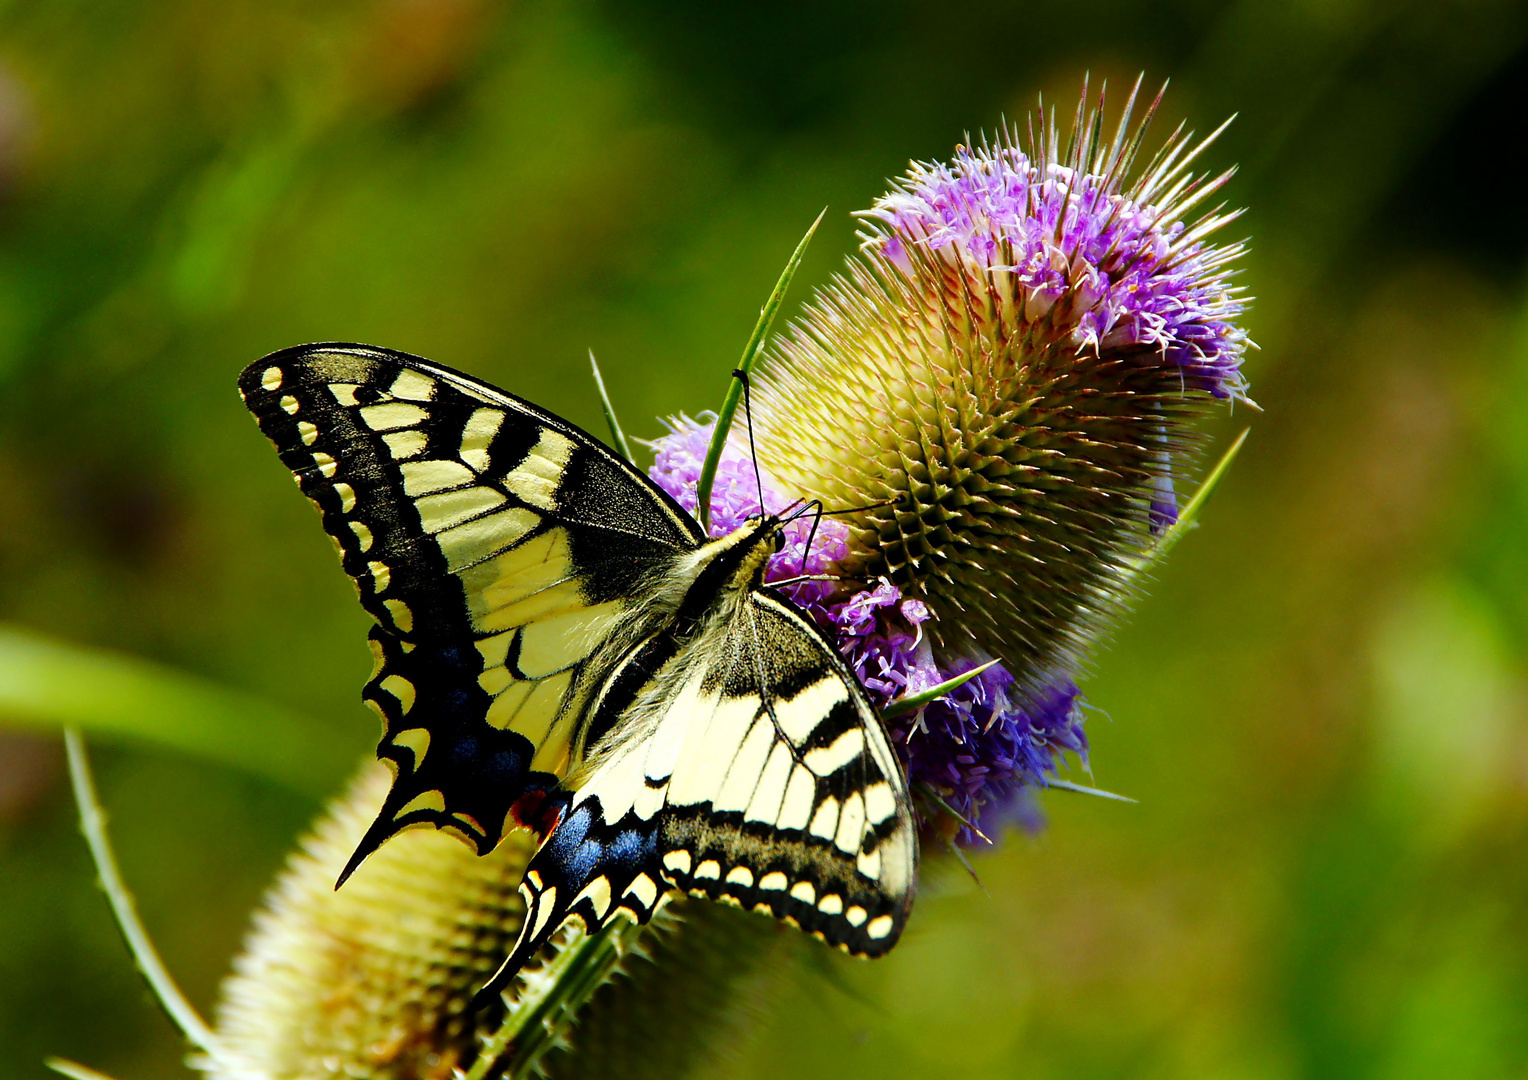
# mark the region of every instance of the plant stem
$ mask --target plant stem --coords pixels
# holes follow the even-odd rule
[[[797,246],[764,306],[737,367],[746,376],[751,370],[762,350],[791,280],[799,268],[806,249],[826,213],[825,207]],[[718,416],[714,432],[697,486],[697,516],[703,530],[709,533],[711,494],[720,457],[743,390],[742,380],[733,377]]]

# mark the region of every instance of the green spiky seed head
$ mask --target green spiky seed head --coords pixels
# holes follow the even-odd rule
[[[504,1011],[496,1006],[471,1015],[466,1005],[513,945],[524,911],[517,887],[534,845],[531,833],[512,831],[492,854],[479,858],[469,846],[434,830],[407,831],[386,844],[337,892],[333,883],[388,792],[389,772],[373,762],[309,835],[268,894],[231,977],[224,983],[217,1030],[243,1071],[266,1080],[417,1080],[448,1077],[475,1059],[481,1039],[496,1026]]]

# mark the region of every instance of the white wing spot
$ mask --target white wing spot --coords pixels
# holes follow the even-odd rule
[[[369,551],[373,543],[373,535],[367,525],[358,521],[353,521],[348,524],[357,537],[359,550],[363,553]]]
[[[836,847],[847,854],[853,854],[859,851],[863,839],[865,818],[863,800],[859,793],[855,792],[845,799],[835,840]]]
[[[818,910],[827,915],[837,915],[843,912],[842,898],[837,894],[830,893],[822,897],[817,906]]]
[[[608,877],[602,874],[589,882],[573,901],[573,906],[586,898],[591,901],[596,919],[603,920],[611,905],[611,886]]]
[[[797,765],[793,770],[780,811],[777,826],[783,830],[797,830],[806,828],[811,816],[817,785],[815,776],[803,766]]]
[[[727,883],[750,887],[754,885],[754,875],[748,867],[742,866],[736,866],[728,872],[725,879]]]
[[[688,874],[692,865],[692,856],[687,850],[677,849],[667,852],[663,857],[663,866],[669,871],[681,874]]]
[[[431,790],[423,793],[416,797],[403,807],[395,816],[395,820],[409,814],[424,810],[430,810],[443,813],[446,805],[443,793],[438,790]]]
[[[506,501],[503,495],[489,487],[472,487],[419,498],[415,504],[425,531],[432,534],[438,533],[481,515]]]
[[[415,689],[411,681],[400,675],[392,674],[382,680],[378,687],[394,697],[399,701],[403,713],[407,713],[415,702]]]
[[[854,727],[844,732],[829,746],[808,751],[803,757],[803,762],[814,772],[821,776],[827,776],[860,756],[865,746],[865,735],[862,728]]]
[[[893,918],[889,915],[882,915],[871,920],[866,927],[866,934],[873,939],[883,939],[891,932],[894,922]]]
[[[652,907],[657,898],[658,893],[657,886],[646,873],[637,876],[627,888],[626,895],[634,896],[644,909]]]
[[[421,406],[403,402],[388,402],[361,407],[360,414],[363,422],[374,431],[381,432],[416,426],[425,420],[428,414]]]
[[[778,820],[792,763],[790,751],[784,742],[775,742],[752,799],[745,812],[745,819],[774,825]]]
[[[425,758],[431,741],[430,732],[424,728],[412,728],[398,733],[392,737],[391,741],[394,745],[407,748],[412,752],[414,767],[418,768]],[[409,695],[412,699],[412,687]]]
[[[878,848],[868,853],[861,853],[857,858],[857,866],[860,873],[871,880],[879,880],[881,868],[881,856]]]
[[[283,381],[283,373],[279,366],[270,366],[262,373],[261,384],[263,389],[272,392],[280,388]]]
[[[788,878],[783,872],[775,871],[763,876],[758,883],[758,888],[767,891],[780,891],[785,889],[788,883]]]
[[[280,407],[290,415],[295,415],[299,410],[299,403],[296,397],[289,395],[285,395],[280,400]]]
[[[323,452],[314,452],[312,456],[321,474],[327,479],[333,477],[337,470],[337,463],[331,455]]]
[[[429,440],[424,432],[414,428],[405,428],[397,431],[385,433],[382,438],[394,460],[406,460],[423,452]]]
[[[356,496],[353,488],[348,484],[342,482],[333,484],[333,489],[340,499],[342,513],[350,513],[356,506]]]
[[[347,406],[355,406],[359,403],[354,393],[359,389],[359,384],[337,383],[329,384],[330,391],[340,405]]]
[[[832,840],[835,836],[838,828],[839,808],[838,800],[832,796],[828,796],[821,803],[812,819],[809,830],[812,834],[825,839]]]
[[[368,566],[373,582],[373,590],[376,595],[386,591],[390,583],[390,569],[385,563],[378,561],[370,561]]]
[[[803,880],[798,882],[791,887],[789,894],[794,899],[810,905],[816,902],[816,891],[812,882]]]
[[[541,522],[540,516],[522,507],[511,507],[446,530],[437,535],[436,539],[447,562],[448,570],[454,573],[469,565],[491,557],[516,543]]]
[[[480,473],[486,471],[490,463],[490,456],[488,448],[506,417],[505,413],[497,409],[479,408],[472,415],[464,427],[460,448],[460,458]]]
[[[765,716],[755,721],[742,744],[737,750],[721,789],[713,799],[713,810],[719,812],[744,811],[751,801],[768,755],[774,742],[775,733],[773,723]]]
[[[467,467],[456,461],[440,459],[429,459],[424,461],[406,462],[399,466],[403,476],[405,494],[412,496],[420,496],[469,484],[474,480],[474,475]]]
[[[868,786],[864,792],[865,809],[867,821],[873,825],[878,825],[894,815],[896,811],[896,801],[891,785],[883,780]]]
[[[404,633],[410,633],[413,627],[412,611],[405,602],[395,599],[389,599],[383,603],[398,630]]]
[[[404,369],[391,386],[391,393],[394,397],[418,401],[428,401],[432,398],[436,384],[434,379],[411,369]]]
[[[318,430],[317,426],[307,421],[298,421],[298,427],[299,435],[304,445],[311,446],[316,440],[318,436]]]
[[[716,879],[720,877],[720,864],[715,860],[705,860],[699,864],[696,868],[693,875],[694,879]]]
[[[556,902],[557,888],[554,884],[546,888],[537,899],[535,911],[535,920],[531,936],[535,937],[541,933],[551,915]]]
[[[867,917],[867,913],[865,909],[857,904],[848,908],[844,914],[844,918],[853,926],[857,928],[864,923]]]
[[[776,712],[784,733],[798,746],[806,741],[826,715],[838,704],[849,699],[849,693],[841,678],[834,673],[806,687],[790,699],[776,703]]]

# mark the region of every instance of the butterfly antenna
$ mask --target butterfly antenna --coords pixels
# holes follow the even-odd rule
[[[759,505],[761,515],[767,514],[762,483],[762,476],[757,454],[752,422],[751,407],[751,389],[749,375],[743,368],[735,368],[732,374],[741,382],[744,399],[745,421],[749,442],[751,460],[755,474]]]
[[[896,506],[900,502],[898,498],[859,506],[843,508],[831,511],[820,511],[821,516],[836,516],[863,512],[884,507]]]
[[[819,500],[813,500],[807,507],[815,506],[816,512],[813,516],[812,522],[802,554],[801,572],[804,576],[807,572],[807,561],[810,554],[815,537],[823,518],[823,506]]]

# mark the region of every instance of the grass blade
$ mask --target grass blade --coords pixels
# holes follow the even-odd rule
[[[617,418],[596,359],[591,349],[589,355],[593,376],[600,398],[602,407],[612,440],[613,447],[630,463],[634,463],[634,458],[624,433]]]
[[[818,216],[797,246],[764,306],[737,367],[746,374],[750,372],[763,348],[786,291],[804,256],[805,251],[826,213],[826,207]],[[703,530],[709,533],[711,493],[721,454],[742,393],[742,383],[735,376],[731,381],[717,420],[715,429],[697,486],[697,516]]]
[[[69,724],[97,734],[125,736],[166,746],[267,778],[304,793],[320,797],[328,795],[365,747],[358,731],[354,739],[262,699],[150,661],[52,640],[18,627],[0,624],[0,724],[56,730]]]

